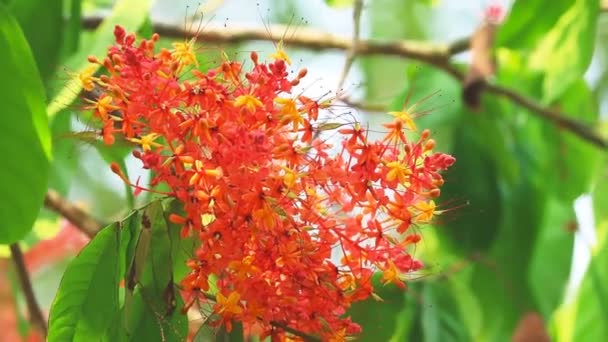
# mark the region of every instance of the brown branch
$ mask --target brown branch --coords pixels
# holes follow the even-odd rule
[[[571,118],[566,114],[557,110],[544,106],[533,99],[519,93],[512,89],[490,83],[486,85],[485,91],[504,97],[521,106],[530,110],[530,112],[547,120],[554,123],[558,126],[567,130],[585,140],[603,149],[608,149],[608,141],[594,130],[593,128],[577,120]]]
[[[12,257],[17,273],[19,283],[25,297],[26,302],[29,314],[29,319],[33,327],[41,333],[43,337],[47,337],[47,326],[46,321],[39,305],[36,299],[25,263],[23,254],[18,244],[15,243],[10,245]]]
[[[238,43],[246,41],[278,41],[283,40],[286,45],[314,50],[321,50],[334,49],[347,51],[352,49],[353,42],[352,38],[344,37],[306,27],[289,28],[283,25],[271,25],[267,28],[223,27],[207,27],[200,32],[196,32],[196,28],[188,29],[175,25],[160,23],[154,23],[153,29],[162,36],[174,38],[184,38],[197,36],[202,41],[206,43]],[[447,44],[438,44],[416,41],[391,41],[361,40],[354,51],[358,55],[388,55],[416,59],[430,63],[446,63],[451,55],[462,51],[462,40],[457,41],[454,46]],[[87,29],[96,29],[104,17],[84,17],[82,26]],[[294,34],[283,35],[288,30],[294,31]]]
[[[414,59],[431,65],[445,72],[462,83],[464,79],[464,73],[456,67],[450,63],[450,57],[466,50],[470,47],[470,38],[464,38],[449,44],[435,44],[426,42],[402,40],[397,41],[359,40],[354,47],[352,39],[338,36],[325,32],[303,27],[297,29],[294,34],[284,37],[284,33],[289,28],[279,25],[273,25],[267,29],[245,28],[218,28],[208,27],[198,33],[198,37],[206,43],[235,43],[252,40],[275,41],[283,39],[284,43],[296,47],[301,47],[313,50],[336,49],[346,51],[353,51],[357,55],[383,55]],[[590,127],[574,119],[563,113],[546,107],[534,100],[509,88],[498,85],[487,83],[485,87],[485,91],[504,97],[521,106],[530,110],[531,114],[539,116],[577,135],[581,138],[603,149],[608,149],[608,141],[598,134]],[[178,26],[165,24],[154,24],[154,30],[161,35],[169,37],[194,37],[197,33],[192,29],[184,29]],[[94,30],[101,22],[103,17],[88,17],[83,19],[83,27]]]
[[[92,238],[101,230],[102,225],[83,210],[68,201],[62,197],[55,191],[49,189],[47,192],[44,203],[45,207],[50,210],[55,212],[65,218],[80,230],[91,238]]]

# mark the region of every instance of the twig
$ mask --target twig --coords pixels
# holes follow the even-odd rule
[[[55,191],[49,189],[47,192],[44,203],[45,207],[57,213],[69,221],[80,230],[91,238],[92,238],[101,230],[102,225],[84,211],[62,197]]]
[[[358,109],[364,111],[368,112],[377,113],[387,112],[388,110],[385,105],[364,102],[354,101],[347,97],[343,97],[339,99],[341,101],[349,107]]]
[[[363,9],[363,0],[355,0],[353,11],[354,33],[352,41],[352,46],[347,52],[345,63],[338,83],[337,92],[341,94],[343,87],[344,83],[353,64],[356,57],[357,48],[360,40],[360,25],[361,17]]]
[[[10,249],[20,285],[26,300],[30,321],[33,327],[41,333],[43,337],[47,337],[47,326],[45,318],[35,297],[30,279],[25,264],[23,254],[18,244],[16,243],[10,245]]]
[[[283,41],[287,45],[315,50],[325,50],[330,49],[347,50],[352,49],[352,39],[306,27],[299,27],[295,29],[282,25],[270,25],[268,29],[264,28],[230,27],[231,28],[207,26],[204,30],[198,32],[194,29],[185,29],[177,25],[154,23],[152,28],[163,37],[177,38],[192,37],[198,35],[200,41],[207,43],[237,43],[247,41]],[[429,63],[445,63],[452,55],[463,51],[463,40],[459,40],[453,44],[440,44],[417,41],[391,41],[361,40],[355,51],[357,55],[388,55],[411,58],[425,61]],[[85,17],[82,22],[85,29],[96,29],[104,17]],[[294,34],[283,36],[287,29],[293,30]]]
[[[577,120],[571,118],[566,114],[551,108],[546,107],[532,99],[521,94],[512,89],[490,83],[486,85],[485,91],[497,95],[502,96],[523,107],[529,109],[533,113],[545,119],[554,123],[558,126],[567,130],[575,134],[600,148],[604,149],[608,149],[608,141],[599,134],[594,131],[593,128]]]
[[[305,341],[313,342],[322,341],[319,338],[292,328],[286,325],[279,322],[271,321],[270,324],[271,325],[276,328],[283,330],[293,335],[301,338]]]
[[[288,28],[280,25],[272,25],[268,29],[236,28],[220,28],[208,27],[198,33],[201,40],[207,43],[234,43],[251,40],[277,41],[283,38],[284,43],[297,47],[302,47],[314,50],[335,49],[348,51],[353,50],[356,55],[383,55],[414,59],[431,65],[445,72],[462,83],[464,79],[464,73],[449,62],[450,57],[469,48],[469,38],[461,39],[450,44],[435,44],[426,42],[402,40],[396,41],[359,40],[354,49],[352,39],[347,38],[308,28],[298,28],[295,34],[284,38],[282,33]],[[598,134],[590,127],[576,120],[572,119],[568,115],[544,106],[532,99],[511,89],[501,86],[488,83],[485,90],[496,95],[504,97],[521,106],[530,110],[534,114],[550,121],[603,149],[608,149],[608,141]],[[154,24],[154,30],[163,36],[184,38],[194,36],[197,32],[173,25],[163,24]],[[96,28],[101,22],[104,17],[88,17],[83,19],[83,27],[91,29]]]

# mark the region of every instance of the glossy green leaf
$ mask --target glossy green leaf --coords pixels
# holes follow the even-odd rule
[[[551,29],[556,23],[564,12],[571,6],[573,0],[517,0],[513,5],[504,23],[501,25],[496,38],[496,45],[513,49],[529,49],[534,48],[538,41],[542,39]],[[537,14],[542,13],[542,15]]]
[[[56,68],[62,43],[63,25],[63,1],[31,0],[14,0],[9,4],[9,9],[19,23],[28,41],[35,59],[37,63],[38,69],[43,79],[46,80],[52,75]]]
[[[0,52],[0,75],[10,75],[10,79],[0,82],[0,101],[2,105],[0,117],[0,125],[4,130],[0,137],[0,153],[5,161],[0,176],[0,197],[4,199],[0,209],[0,215],[3,219],[3,227],[0,231],[0,243],[12,243],[24,237],[31,229],[41,207],[46,189],[51,149],[50,134],[46,117],[44,89],[33,57],[26,40],[16,20],[10,15],[5,7],[0,4]]]
[[[106,54],[108,46],[114,42],[114,37],[113,32],[115,25],[120,25],[124,27],[126,31],[131,32],[137,31],[147,18],[151,4],[151,0],[124,0],[117,3],[110,14],[96,30],[92,38],[85,40],[77,53],[70,58],[66,65],[67,69],[75,73],[79,73],[85,70],[90,64],[86,58],[91,55],[98,57],[101,61]],[[82,88],[82,86],[76,77],[66,83],[61,85],[61,89],[50,102],[48,106],[48,115],[52,118],[62,109],[68,106],[76,99]]]
[[[555,26],[545,35],[531,55],[529,63],[532,69],[544,72],[545,76],[543,83],[543,101],[551,102],[558,98],[572,83],[580,78],[588,68],[594,49],[597,17],[599,13],[599,0],[576,0],[559,19]]]
[[[100,340],[111,327],[119,308],[119,284],[121,277],[121,246],[123,241],[128,241],[129,230],[120,230],[120,224],[116,223],[103,228],[70,264],[65,272],[50,312],[48,341],[77,341]]]

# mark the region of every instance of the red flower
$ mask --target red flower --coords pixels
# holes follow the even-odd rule
[[[431,221],[435,212],[434,200],[443,182],[440,172],[454,163],[454,157],[432,152],[434,144],[425,130],[418,141],[409,141],[403,130],[416,128],[408,115],[398,113],[384,140],[368,141],[367,133],[358,123],[336,130],[343,141],[337,148],[317,138],[317,127],[329,128],[318,122],[319,111],[329,106],[303,96],[293,96],[290,89],[306,75],[305,69],[293,79],[288,78],[288,56],[282,48],[273,55],[274,61],[262,64],[252,52],[253,67],[247,73],[239,62],[224,60],[220,66],[203,74],[186,66],[197,65],[193,42],[176,45],[174,50],[153,51],[158,35],[135,46],[135,37],[116,27],[116,42],[102,63],[109,75],[98,79],[85,74],[81,77],[90,88],[92,82],[102,90],[102,96],[92,106],[103,123],[105,143],[112,143],[116,134],[142,147],[133,153],[154,175],[150,186],[163,184],[170,189],[169,194],[182,203],[185,215],[170,215],[171,222],[182,225],[182,236],[194,234],[201,240],[189,264],[191,271],[181,282],[190,302],[211,288],[209,282],[214,280],[217,290],[214,311],[229,328],[233,320],[242,321],[247,329],[262,327],[262,336],[286,337],[285,333],[272,328],[271,322],[279,322],[297,330],[321,335],[325,339],[341,340],[360,331],[358,326],[343,316],[353,301],[363,300],[373,294],[371,275],[374,269],[382,270],[384,281],[403,286],[408,273],[423,267],[407,253],[408,247],[420,240],[419,234],[396,238],[396,234],[405,232],[412,223],[418,224]],[[336,247],[343,255],[339,264],[329,261]]]

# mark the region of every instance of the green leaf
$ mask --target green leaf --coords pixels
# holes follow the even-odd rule
[[[428,282],[424,284],[422,296],[422,329],[424,337],[424,341],[430,342],[451,341],[468,341],[473,340],[466,329],[466,325],[460,315],[458,304],[458,294],[451,291],[448,282]]]
[[[69,11],[64,10],[65,14],[68,19],[66,22],[64,36],[64,41],[62,45],[62,57],[69,57],[70,55],[78,50],[80,39],[80,34],[82,27],[81,19],[82,11],[82,0],[69,0],[70,5],[69,7]]]
[[[354,2],[354,0],[325,0],[326,4],[332,7],[349,7],[353,6]]]
[[[125,327],[130,340],[161,341],[167,340],[172,341],[184,340],[187,335],[187,317],[180,313],[179,307],[184,306],[180,296],[174,284],[172,253],[172,244],[166,220],[164,214],[164,209],[160,201],[154,201],[143,212],[141,217],[142,229],[134,256],[134,260],[128,272],[127,285],[128,289],[134,282],[135,288],[133,302],[130,307],[125,306],[126,323]],[[137,274],[137,278],[132,277]]]
[[[545,138],[542,143],[547,145],[547,151],[546,158],[548,159],[547,172],[555,172],[555,182],[552,190],[565,202],[570,203],[582,194],[591,191],[591,185],[597,176],[599,170],[602,152],[601,150],[578,137],[565,133],[561,128],[543,121],[545,128]],[[569,113],[571,117],[589,125],[594,125],[599,119],[599,110],[597,102],[585,80],[581,78],[571,84],[556,103],[565,113]]]
[[[378,273],[373,276],[373,283],[375,288],[375,292],[383,301],[379,301],[371,297],[362,302],[357,302],[352,305],[348,312],[354,322],[359,324],[362,328],[362,332],[358,337],[358,341],[401,341],[409,335],[409,327],[413,322],[414,306],[405,306],[407,290],[401,289],[394,285],[383,285],[381,281],[382,274]]]
[[[120,259],[122,244],[128,237],[129,231],[120,229],[120,225],[116,223],[103,228],[69,265],[65,272],[50,312],[48,341],[85,341],[100,340],[109,328],[119,308],[119,300],[118,295],[121,264]]]
[[[110,14],[96,30],[93,36],[85,41],[78,52],[67,62],[66,68],[75,73],[80,73],[86,69],[90,64],[86,58],[91,55],[98,57],[101,61],[106,54],[108,46],[112,44],[115,40],[113,30],[116,25],[121,25],[129,32],[135,32],[143,25],[148,15],[151,4],[151,0],[122,0],[117,3]],[[62,109],[68,106],[76,99],[82,88],[82,84],[75,78],[66,83],[59,92],[48,105],[48,114],[51,119]]]
[[[596,34],[596,24],[599,11],[599,0],[578,0],[573,2],[571,7],[561,16],[556,24],[544,37],[531,55],[529,62],[530,68],[544,72],[545,76],[543,84],[543,100],[548,103],[556,99],[575,81],[583,75],[590,63],[593,53]]]
[[[482,312],[482,330],[479,337],[482,340],[508,340],[513,332],[517,322],[523,313],[530,310],[538,311],[538,307],[528,281],[528,276],[530,272],[530,262],[533,255],[535,244],[546,208],[546,196],[542,188],[532,183],[527,179],[522,179],[518,184],[508,187],[502,187],[503,212],[494,244],[488,253],[480,253],[474,268],[471,282],[473,291],[477,296]],[[479,230],[488,229],[488,226],[480,225]]]
[[[45,110],[45,101],[44,90],[32,54],[16,20],[10,15],[5,7],[0,5],[0,74],[11,76],[0,84],[0,102],[2,106],[0,117],[0,126],[5,130],[0,136],[0,153],[5,161],[0,176],[0,197],[4,199],[0,209],[0,216],[3,220],[3,227],[0,231],[0,243],[12,243],[24,237],[31,229],[41,207],[46,189],[51,149],[50,135]]]
[[[572,4],[572,0],[517,0],[513,5],[504,23],[501,25],[497,35],[496,45],[513,49],[529,49],[534,48],[538,41],[542,39],[555,24],[561,16]],[[542,13],[542,15],[537,14]]]
[[[9,9],[20,24],[24,34],[28,41],[35,59],[42,78],[46,80],[52,75],[56,68],[62,43],[63,23],[64,23],[62,15],[63,8],[63,1],[31,0],[14,0],[9,4]]]
[[[463,255],[468,253],[488,250],[496,240],[497,231],[504,211],[502,198],[500,193],[499,172],[495,159],[495,155],[488,153],[484,144],[476,139],[482,132],[470,124],[463,122],[459,127],[455,128],[452,155],[456,158],[456,162],[445,175],[448,180],[442,190],[443,197],[448,199],[459,198],[467,202],[467,206],[458,210],[457,217],[447,221],[444,232],[441,237],[451,241],[450,245],[457,251]]]
[[[572,202],[561,202],[553,198],[547,203],[547,209],[542,225],[539,230],[539,236],[533,251],[532,259],[530,261],[529,273],[530,285],[541,314],[548,318],[561,303],[569,276],[573,248],[574,234],[568,229],[569,225],[576,222],[573,209]]]
[[[603,178],[594,192],[593,196],[596,218],[596,243],[592,245],[588,234],[582,235],[592,257],[591,263],[578,290],[574,293],[574,297],[566,297],[562,306],[556,311],[551,325],[554,332],[554,340],[558,342],[579,341],[602,341],[608,334],[608,325],[599,323],[608,320],[608,275],[605,271],[608,267],[608,214],[605,209],[608,202],[608,183],[607,178]],[[597,205],[601,203],[598,211]]]
[[[187,261],[193,258],[197,244],[198,239],[194,236],[183,238],[180,235],[182,227],[167,220],[170,242],[171,240],[171,251],[172,253],[171,258],[173,262],[173,275],[174,279],[179,280],[183,279],[191,270],[186,264]],[[177,201],[172,201],[167,207],[166,211],[167,217],[172,213],[180,215],[183,215],[183,209],[181,204]]]
[[[240,342],[244,341],[244,334],[243,327],[242,323],[238,322],[233,322],[231,330],[229,333],[225,328],[225,326],[221,326],[215,337],[215,342]]]

